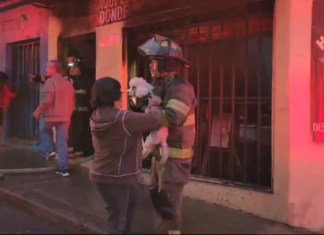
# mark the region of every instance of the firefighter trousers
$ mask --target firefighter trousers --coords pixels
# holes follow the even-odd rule
[[[89,125],[91,113],[89,112],[80,112],[76,111],[73,113],[72,120],[72,128],[71,130],[72,132],[70,136],[72,136],[72,145],[74,149],[75,152],[81,151],[82,152],[91,154],[93,151],[92,140],[91,136],[90,123]]]
[[[172,204],[174,215],[174,220],[163,220],[159,214],[155,212],[155,229],[157,234],[180,234],[182,221],[182,213],[183,191],[186,184],[189,180],[190,176],[190,171],[191,161],[178,161],[168,160],[165,165],[161,166],[158,161],[154,158],[152,159],[151,176],[151,186],[154,187],[158,186],[159,189],[163,190],[167,193]]]

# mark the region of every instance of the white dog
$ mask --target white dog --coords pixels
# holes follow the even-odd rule
[[[167,142],[168,132],[168,128],[166,127],[161,127],[157,130],[152,130],[149,135],[146,139],[144,144],[143,145],[143,149],[142,154],[144,160],[149,155],[156,146],[160,146],[161,148],[160,155],[161,153],[161,159],[159,160],[160,164],[165,164],[168,158],[169,154],[169,148]],[[133,98],[137,98],[152,97],[153,95],[153,86],[148,83],[147,81],[140,77],[136,77],[132,79],[131,79],[129,83],[129,85],[128,94]]]

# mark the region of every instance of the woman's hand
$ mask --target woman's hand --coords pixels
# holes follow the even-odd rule
[[[150,98],[147,106],[145,109],[145,113],[148,113],[151,107],[154,106],[159,106],[160,108],[160,105],[162,102],[161,98],[157,96],[152,96],[152,98]]]

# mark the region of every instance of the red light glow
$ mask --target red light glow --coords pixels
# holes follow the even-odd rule
[[[113,35],[103,38],[100,42],[100,44],[99,42],[101,48],[103,48],[116,45],[120,43],[120,36],[116,34],[114,35]]]

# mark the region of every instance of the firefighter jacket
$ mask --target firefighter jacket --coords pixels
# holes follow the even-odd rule
[[[75,111],[80,112],[89,112],[91,111],[90,104],[91,94],[91,90],[93,83],[93,81],[87,77],[80,75],[82,76],[72,77],[72,81],[75,92],[76,103],[75,104]]]
[[[162,97],[163,119],[162,126],[166,126],[169,128],[168,143],[170,151],[169,154],[169,158],[176,159],[190,159],[193,155],[193,149],[195,138],[195,107],[197,102],[192,85],[185,79],[174,73],[171,73],[165,78],[160,79],[160,85],[156,86],[155,93]]]

